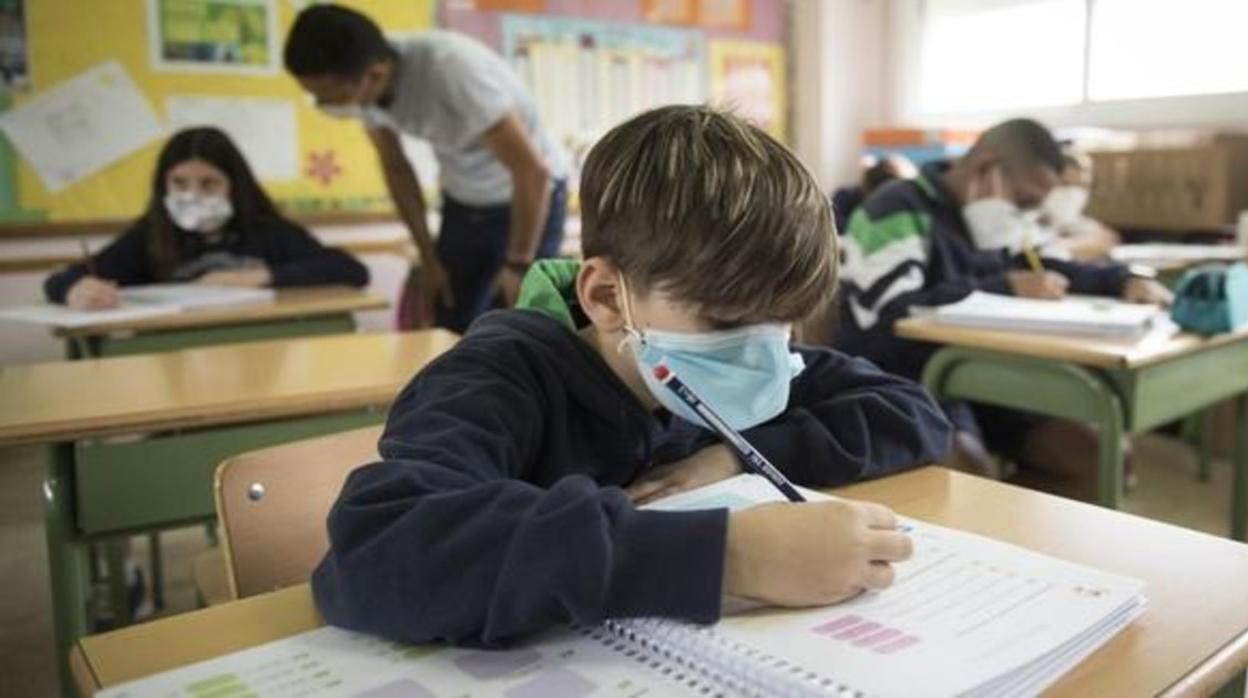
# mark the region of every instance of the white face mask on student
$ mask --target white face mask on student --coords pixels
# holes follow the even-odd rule
[[[985,198],[973,201],[962,208],[962,213],[975,246],[979,249],[1015,248],[1020,244],[1023,220],[1020,209],[1011,201],[1001,198]]]
[[[230,201],[227,197],[219,195],[203,195],[189,191],[171,191],[165,196],[164,203],[166,210],[176,225],[183,230],[201,233],[210,233],[219,230],[233,215],[233,209]]]
[[[1062,227],[1072,225],[1078,221],[1089,200],[1089,190],[1079,186],[1060,186],[1052,189],[1044,201],[1043,206],[1045,212],[1054,225]]]

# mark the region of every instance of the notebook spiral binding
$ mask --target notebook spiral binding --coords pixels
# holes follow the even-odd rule
[[[694,694],[717,698],[737,697],[766,698],[777,695],[796,696],[837,696],[845,698],[865,698],[865,694],[832,678],[748,646],[727,639],[710,629],[663,619],[638,618],[609,620],[597,628],[585,627],[577,628],[581,633],[617,652],[648,666],[687,688]],[[696,655],[689,653],[696,646]]]

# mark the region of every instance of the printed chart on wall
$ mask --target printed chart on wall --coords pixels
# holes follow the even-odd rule
[[[161,146],[172,133],[185,128],[213,125],[233,138],[270,195],[295,214],[327,212],[390,212],[391,206],[374,152],[361,125],[322,116],[281,65],[281,46],[297,11],[310,3],[287,0],[111,0],[109,13],[81,12],[76,3],[0,0],[0,209],[0,224],[22,222],[124,221],[139,215],[149,200],[152,171]],[[341,0],[374,18],[388,34],[408,34],[432,26],[434,0]]]
[[[785,117],[787,106],[785,83],[785,53],[782,47],[768,44],[732,41],[711,41],[709,47],[712,82],[711,90],[713,102],[733,109],[782,141],[786,138]]]
[[[514,67],[534,95],[542,122],[573,156],[578,167],[591,145],[610,127],[643,110],[664,104],[709,102],[730,107],[783,140],[786,136],[785,7],[779,0],[636,0],[632,2],[590,3],[531,0],[443,0],[438,19],[449,29],[470,34],[498,50]]]
[[[699,33],[684,30],[573,19],[507,15],[502,22],[503,52],[532,91],[546,126],[572,152],[580,155],[606,130],[634,114],[662,103],[699,103],[706,99],[703,39]]]

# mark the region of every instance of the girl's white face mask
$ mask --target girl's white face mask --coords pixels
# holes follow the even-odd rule
[[[176,225],[183,230],[200,233],[211,233],[220,230],[233,215],[232,204],[227,197],[220,195],[203,195],[190,191],[170,191],[163,200],[166,210]]]

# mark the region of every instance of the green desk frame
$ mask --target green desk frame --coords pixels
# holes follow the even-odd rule
[[[1119,509],[1122,491],[1121,470],[1124,438],[1182,418],[1230,398],[1236,398],[1233,490],[1231,494],[1231,531],[1234,539],[1245,541],[1248,525],[1248,341],[1235,341],[1135,367],[1099,368],[1063,361],[953,345],[941,348],[924,367],[923,382],[934,395],[975,401],[1094,424],[1100,429],[1099,470],[1099,504]]]
[[[107,544],[132,535],[148,534],[150,543],[153,597],[158,607],[163,606],[163,577],[158,531],[201,523],[216,524],[213,479],[216,466],[228,457],[259,448],[383,422],[384,412],[367,410],[331,415],[175,433],[123,443],[89,441],[45,446],[44,509],[57,651],[63,693],[71,695],[73,683],[68,671],[68,653],[74,642],[87,631],[92,603],[87,573],[95,574],[95,563],[88,565],[87,550],[96,544]],[[66,337],[66,356],[71,360],[144,354],[235,343],[349,333],[357,329],[351,311],[205,326]],[[129,606],[123,581],[121,548],[113,544],[107,554],[110,606],[116,614]]]
[[[257,341],[347,333],[354,332],[356,327],[352,314],[348,312],[275,319],[200,327],[189,327],[126,333],[66,336],[66,355],[70,360],[154,353],[205,346]]]
[[[386,415],[384,409],[371,409],[222,426],[164,434],[151,438],[125,442],[85,441],[52,444],[44,448],[45,474],[42,491],[57,653],[63,695],[72,695],[74,685],[68,669],[68,654],[75,641],[88,631],[89,610],[86,553],[89,544],[124,536],[215,521],[214,476],[217,465],[228,457],[260,448],[381,423]]]

